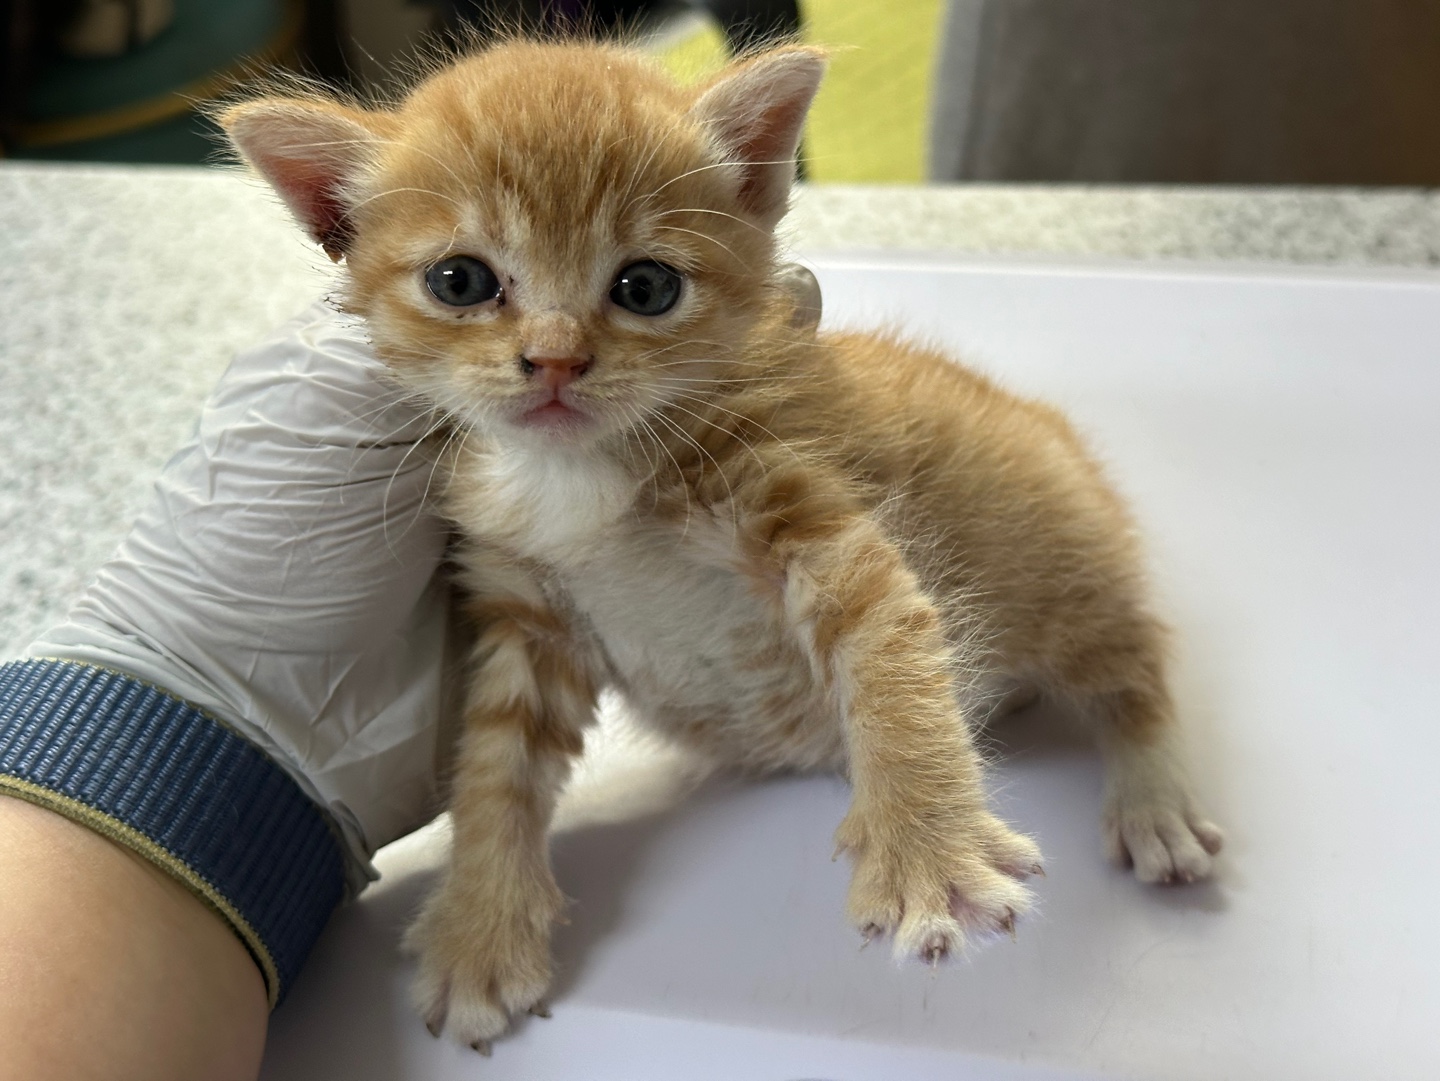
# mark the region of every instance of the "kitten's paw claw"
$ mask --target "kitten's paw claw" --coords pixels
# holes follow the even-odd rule
[[[471,1042],[470,1047],[484,1057],[491,1057],[493,1053],[490,1041],[485,1039],[478,1039]]]
[[[1018,937],[1016,929],[1016,917],[1014,911],[1009,911],[1000,922],[999,926],[1002,931],[1008,934],[1012,941],[1018,941]]]
[[[949,949],[948,941],[942,936],[934,936],[922,946],[919,955],[920,959],[934,968],[948,955]]]
[[[1030,838],[1012,832],[997,820],[991,820],[987,827],[979,831],[981,843],[991,863],[1002,872],[1020,881],[1037,875],[1043,877],[1044,872],[1038,848]]]
[[[528,1008],[528,1013],[542,1019],[552,1019],[552,1013],[548,1003],[541,1000]]]

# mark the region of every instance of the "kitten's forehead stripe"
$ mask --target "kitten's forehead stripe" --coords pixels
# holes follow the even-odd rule
[[[727,217],[733,179],[715,162],[712,146],[687,113],[694,97],[632,56],[616,53],[597,65],[595,48],[535,47],[508,48],[470,58],[420,86],[398,111],[399,133],[382,160],[375,188],[386,193],[379,229],[394,235],[393,251],[413,269],[455,250],[477,255],[517,281],[514,297],[544,308],[573,306],[578,296],[602,305],[614,273],[627,262],[648,257],[674,266],[687,275],[751,276],[772,255],[767,234],[736,237]],[[721,282],[716,300],[741,301],[727,282]],[[407,272],[392,261],[392,274]]]
[[[356,243],[347,253],[349,305],[368,316],[377,348],[415,385],[466,426],[503,439],[553,439],[530,431],[523,418],[540,403],[517,358],[551,353],[590,358],[588,372],[565,391],[594,421],[577,440],[651,440],[659,409],[689,410],[695,393],[722,373],[745,374],[744,330],[773,304],[773,233],[744,219],[735,171],[723,166],[708,128],[691,113],[698,91],[681,89],[642,60],[592,46],[508,46],[464,61],[424,82],[388,119],[392,126],[356,203]],[[503,301],[460,313],[439,307],[424,286],[423,270],[450,253],[474,256],[489,265],[503,284]],[[615,276],[624,267],[648,258],[679,269],[685,280],[676,308],[654,318],[627,313],[610,299]]]
[[[383,169],[394,188],[401,177],[423,178],[408,185],[452,194],[473,205],[493,231],[529,230],[532,245],[578,261],[594,243],[577,224],[612,224],[619,233],[653,234],[657,199],[683,206],[722,178],[707,176],[706,144],[691,124],[680,123],[691,96],[632,56],[614,51],[601,66],[595,63],[595,49],[533,46],[486,53],[466,60],[417,89],[399,111],[409,150],[392,154]],[[519,246],[520,237],[497,237],[506,246]]]

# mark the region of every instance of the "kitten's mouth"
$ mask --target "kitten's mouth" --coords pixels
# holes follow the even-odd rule
[[[526,411],[521,416],[521,423],[528,427],[541,427],[574,426],[588,422],[590,419],[588,415],[570,406],[557,396],[538,406]]]

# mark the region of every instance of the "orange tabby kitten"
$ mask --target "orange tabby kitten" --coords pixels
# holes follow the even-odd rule
[[[480,636],[451,802],[455,844],[448,873],[408,935],[419,956],[418,997],[429,1024],[485,1051],[518,1010],[540,1009],[550,979],[549,934],[565,903],[547,864],[547,823],[604,686],[621,689],[639,718],[722,761],[756,769],[841,769],[854,787],[837,839],[855,861],[848,916],[865,935],[891,934],[897,955],[939,959],[975,933],[1009,930],[1030,899],[1020,880],[1040,869],[1037,847],[989,813],[970,727],[1011,691],[1035,687],[1091,717],[1107,762],[1108,849],[1147,882],[1203,878],[1222,839],[1188,794],[1165,677],[1164,631],[1150,611],[1130,517],[1064,419],[1048,407],[1013,397],[937,353],[888,337],[809,330],[780,278],[773,230],[787,207],[798,135],[825,65],[817,51],[788,46],[741,61],[701,88],[680,88],[641,57],[613,47],[515,42],[467,58],[425,80],[393,110],[360,109],[322,100],[265,98],[231,107],[221,118],[232,139],[330,254],[348,263],[348,306],[365,317],[381,357],[461,428],[446,505],[466,534],[465,575]]]

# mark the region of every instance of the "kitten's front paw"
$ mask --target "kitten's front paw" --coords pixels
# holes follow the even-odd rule
[[[1103,822],[1103,831],[1108,858],[1119,867],[1133,867],[1136,878],[1145,883],[1187,883],[1208,878],[1213,870],[1213,858],[1223,847],[1223,832],[1206,818],[1182,790],[1128,792],[1121,790],[1107,798]]]
[[[458,890],[443,888],[430,898],[405,936],[404,949],[418,957],[418,968],[413,985],[413,997],[432,1036],[442,1032],[488,1056],[491,1040],[507,1032],[513,1016],[527,1011],[548,1018],[544,998],[552,976],[549,947],[550,924],[559,906],[541,904],[513,918],[500,918],[492,901],[477,903],[477,898],[461,896]]]
[[[903,833],[883,843],[853,810],[837,832],[839,844],[853,853],[854,868],[847,906],[848,914],[867,940],[881,934],[892,934],[896,960],[917,957],[931,964],[962,949],[973,936],[999,932],[1014,934],[1016,919],[1030,908],[1032,897],[1019,880],[1042,871],[1039,850],[1031,840],[1015,833],[993,816],[982,815],[959,836],[942,845],[930,845]]]

